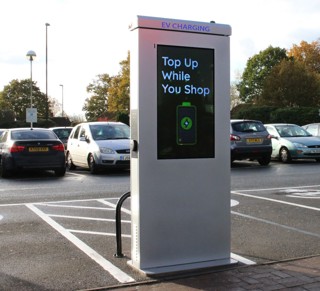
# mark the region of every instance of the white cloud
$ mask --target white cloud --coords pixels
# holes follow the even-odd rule
[[[320,2],[316,0],[228,0],[220,1],[216,0],[178,1],[167,0],[159,1],[133,1],[129,0],[117,1],[95,0],[3,0],[1,4],[0,33],[1,38],[0,55],[0,89],[14,79],[25,79],[30,77],[30,68],[26,56],[27,50],[33,50],[38,54],[33,64],[33,79],[44,93],[45,91],[45,66],[46,30],[45,23],[50,23],[48,30],[48,89],[49,95],[61,101],[61,89],[60,84],[64,84],[64,109],[69,114],[79,114],[87,97],[86,88],[98,74],[107,73],[111,75],[117,74],[120,69],[119,62],[125,59],[130,46],[128,25],[136,15],[141,15],[209,22],[213,20],[219,23],[230,24],[232,28],[231,45],[231,78],[244,68],[248,58],[271,45],[275,47],[289,48],[294,44],[298,44],[303,40],[310,42],[316,40],[320,37],[319,21],[320,17]]]

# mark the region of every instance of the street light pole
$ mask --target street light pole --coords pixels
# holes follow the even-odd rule
[[[46,108],[45,117],[47,122],[48,120],[49,110],[48,93],[48,49],[47,40],[48,40],[47,33],[47,29],[49,25],[50,27],[50,24],[49,23],[45,23],[46,29]]]
[[[61,115],[63,118],[64,114],[63,110],[64,106],[64,87],[61,83],[60,85],[62,88],[62,113]]]
[[[28,51],[26,56],[29,58],[30,64],[30,98],[31,108],[33,108],[32,90],[32,62],[34,57],[36,57],[36,53],[34,51],[30,50],[31,51]],[[31,129],[33,125],[33,122],[31,122]]]

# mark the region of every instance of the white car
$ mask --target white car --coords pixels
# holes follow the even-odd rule
[[[70,170],[80,167],[89,169],[92,174],[97,173],[98,169],[109,168],[113,168],[130,169],[130,127],[124,123],[118,122],[88,122],[86,123],[82,123],[74,127],[69,137],[67,145],[66,162],[67,168]]]

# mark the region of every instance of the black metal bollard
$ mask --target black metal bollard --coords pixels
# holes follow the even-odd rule
[[[116,237],[117,251],[115,255],[113,256],[121,258],[125,256],[122,253],[122,247],[121,228],[121,208],[123,203],[131,194],[131,192],[129,191],[122,195],[117,203],[116,210],[116,218],[115,216],[116,224]]]

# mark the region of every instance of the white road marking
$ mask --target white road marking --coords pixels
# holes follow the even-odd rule
[[[237,212],[231,211],[232,214],[247,218],[261,222],[283,228],[297,232],[302,233],[307,235],[316,237],[320,238],[320,235],[318,234],[313,233],[296,228],[287,226],[285,225],[280,224],[267,220],[259,218],[253,216],[247,215]]]
[[[320,211],[320,208],[313,207],[299,204],[295,203],[288,202],[280,200],[264,197],[252,195],[250,194],[246,194],[234,191],[231,191],[232,194],[237,195],[253,198],[263,200],[279,203],[288,205],[297,207],[309,209],[311,210]],[[256,191],[258,191],[257,189]]]
[[[237,255],[233,253],[231,253],[231,258],[232,258],[237,261],[244,263],[246,265],[254,265],[257,263],[253,261],[252,261],[241,256]]]
[[[239,192],[248,192],[265,191],[281,190],[290,189],[312,188],[316,188],[320,187],[320,185],[311,185],[309,186],[302,186],[290,187],[286,187],[270,188],[255,189],[251,189],[245,190],[246,189],[236,190]]]
[[[59,204],[59,205],[48,203],[37,203],[37,205],[42,205],[50,207],[68,208],[85,209],[103,210],[104,211],[114,211],[114,208],[109,208],[95,207],[85,206],[69,205],[63,205]]]
[[[32,204],[27,203],[26,206],[41,218],[62,235],[70,241],[81,250],[97,263],[105,270],[110,273],[113,277],[119,281],[120,283],[135,282],[135,280],[127,274],[112,264],[93,249],[87,245],[56,222]]]
[[[100,235],[107,236],[111,236],[115,237],[116,235],[117,234],[113,233],[98,232],[90,231],[76,230],[72,229],[68,229],[66,230],[74,233],[89,234]],[[131,238],[131,235],[121,234],[121,237],[124,237]]]
[[[45,214],[51,217],[65,218],[72,219],[87,220],[98,221],[115,222],[115,219],[97,218],[92,217],[74,216],[65,215],[49,214]],[[125,220],[121,220],[122,223],[131,223],[131,221]]]
[[[100,199],[96,200],[106,205],[116,208],[116,204],[111,203],[108,201],[106,201],[102,199]],[[127,214],[131,214],[131,211],[123,207],[121,207],[121,211],[127,213]]]
[[[232,207],[236,206],[240,203],[236,200],[231,199],[231,207]]]

